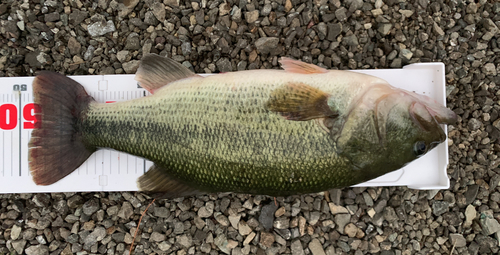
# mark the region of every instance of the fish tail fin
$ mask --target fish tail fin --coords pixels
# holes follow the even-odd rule
[[[34,182],[38,185],[50,185],[65,177],[79,167],[96,149],[95,147],[86,143],[83,138],[79,127],[83,116],[90,103],[94,101],[92,97],[88,95],[82,85],[71,79],[63,75],[52,72],[43,72],[36,76],[33,82],[33,88],[34,102],[38,109],[35,113],[36,121],[29,144],[29,166]]]

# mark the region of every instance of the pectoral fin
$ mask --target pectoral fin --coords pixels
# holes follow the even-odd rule
[[[186,67],[179,63],[169,58],[160,56],[155,54],[147,54],[142,59],[135,78],[143,88],[154,94],[156,90],[170,83],[178,80],[187,78],[192,77],[201,77],[190,70]]]
[[[270,98],[266,103],[266,108],[271,111],[279,113],[284,117],[289,120],[304,121],[318,118],[335,117],[339,114],[331,110],[331,109],[328,105],[328,100],[330,95],[318,89],[303,83],[290,83],[274,90],[271,94]]]
[[[201,191],[191,187],[177,180],[168,174],[166,170],[154,164],[146,173],[137,180],[137,183],[140,191],[151,193],[158,198],[168,199],[180,197],[191,196],[205,194],[206,192]]]

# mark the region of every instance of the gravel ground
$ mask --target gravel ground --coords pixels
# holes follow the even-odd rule
[[[277,207],[271,197],[224,194],[155,201],[142,220],[137,237],[134,254],[343,254],[495,254],[499,253],[500,217],[499,157],[500,147],[499,91],[500,81],[500,3],[496,1],[442,0],[345,0],[238,0],[161,0],[115,0],[86,1],[82,0],[3,0],[0,4],[0,76],[30,76],[40,70],[55,70],[69,75],[134,73],[143,54],[151,52],[168,55],[199,73],[221,72],[261,68],[278,68],[278,56],[288,56],[334,69],[398,68],[409,63],[436,61],[445,62],[449,107],[459,115],[459,122],[449,130],[451,188],[439,191],[418,191],[402,187],[380,188],[350,188],[329,191],[323,195],[310,195],[279,198]],[[0,194],[0,254],[127,254],[140,216],[152,199],[139,193],[118,193]]]

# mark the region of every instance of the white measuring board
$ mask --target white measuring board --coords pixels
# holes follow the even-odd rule
[[[70,192],[115,191],[138,191],[136,180],[149,169],[153,163],[144,159],[113,150],[103,149],[96,152],[79,168],[69,175],[56,183],[48,186],[38,186],[33,182],[29,171],[28,160],[28,144],[33,126],[33,117],[34,107],[32,93],[32,82],[35,77],[9,77],[0,79],[0,143],[4,146],[0,146],[0,193]],[[446,189],[450,186],[446,170],[448,163],[448,149],[446,141],[430,152],[401,169],[356,186],[406,186],[416,189]],[[405,66],[401,69],[359,70],[354,71],[377,76],[386,80],[394,86],[432,97],[438,102],[445,105],[446,99],[444,69],[444,63],[420,63]],[[103,103],[111,103],[115,101],[124,101],[149,95],[147,91],[139,87],[134,79],[134,75],[95,75],[91,76],[69,76],[85,87],[88,93],[97,101]]]

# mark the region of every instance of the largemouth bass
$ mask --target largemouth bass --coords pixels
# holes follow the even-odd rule
[[[29,148],[30,170],[37,185],[51,185],[76,169],[98,148],[110,148],[148,159],[156,164],[138,180],[139,190],[159,194],[168,198],[216,192],[231,192],[277,196],[311,193],[358,184],[398,169],[426,153],[445,140],[446,136],[440,124],[453,124],[456,120],[455,113],[427,97],[393,87],[384,80],[368,75],[346,71],[327,70],[314,65],[286,58],[281,59],[283,70],[256,70],[232,72],[205,77],[201,77],[173,60],[152,54],[143,57],[135,79],[153,95],[133,100],[109,104],[97,103],[87,94],[82,86],[68,77],[52,72],[41,72],[33,82],[34,101],[41,109],[39,126],[33,130]]]

